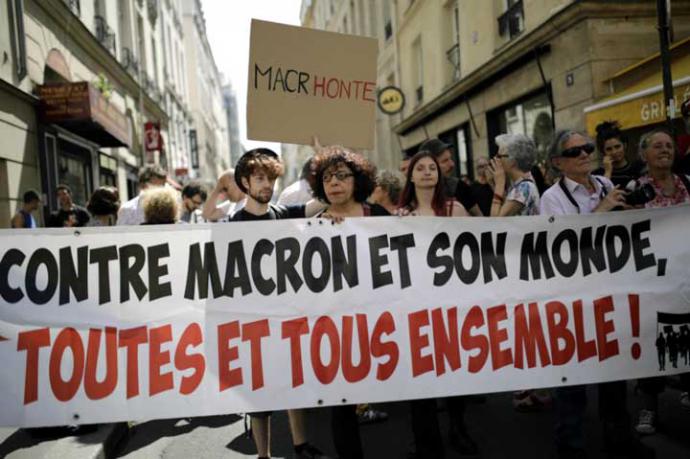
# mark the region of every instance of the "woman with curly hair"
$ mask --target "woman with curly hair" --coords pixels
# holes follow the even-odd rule
[[[158,188],[147,189],[142,196],[144,215],[144,224],[172,224],[178,222],[180,206],[177,193],[174,189],[166,187],[156,187]]]
[[[444,179],[441,173],[439,163],[432,153],[428,151],[420,151],[412,157],[407,173],[407,179],[400,200],[398,214],[402,216],[468,216],[467,210],[455,199],[446,199],[444,193]]]
[[[327,204],[327,209],[320,216],[335,218],[371,216],[385,216],[390,215],[386,209],[376,204],[368,204],[366,200],[374,189],[376,182],[376,167],[361,155],[338,146],[323,148],[313,159],[314,181],[313,193],[314,197]]]

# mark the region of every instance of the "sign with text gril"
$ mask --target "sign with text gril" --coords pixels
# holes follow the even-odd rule
[[[690,227],[688,206],[587,216],[510,218],[352,218],[340,225],[319,225],[313,220],[232,223],[223,224],[64,229],[0,230],[0,388],[0,425],[33,426],[195,416],[350,403],[373,402],[579,384],[673,374],[689,370],[687,357],[690,315],[690,252],[683,229]]]
[[[316,135],[322,144],[338,144],[353,148],[371,149],[374,145],[376,94],[376,73],[378,45],[375,39],[328,32],[256,20],[252,20],[250,46],[247,103],[247,129],[249,139],[310,145]]]

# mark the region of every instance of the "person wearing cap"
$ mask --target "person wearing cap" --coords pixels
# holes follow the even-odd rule
[[[444,176],[445,191],[445,195],[449,198],[455,197],[472,216],[483,216],[470,186],[453,175],[455,164],[452,158],[452,154],[451,150],[453,146],[444,142],[437,138],[433,138],[427,140],[421,144],[418,151],[429,151],[436,159]]]
[[[540,214],[545,216],[583,214],[606,212],[625,206],[625,193],[605,177],[593,175],[591,156],[597,148],[586,134],[572,130],[561,130],[555,133],[549,149],[549,164],[561,175],[554,184],[542,195],[540,203]],[[606,451],[615,457],[648,458],[654,457],[653,452],[634,439],[626,404],[626,380],[598,384],[599,408]],[[587,396],[586,385],[576,385],[556,388],[553,393],[556,426],[555,439],[559,458],[585,457],[586,453],[584,427]]]
[[[276,179],[283,174],[283,165],[278,155],[270,149],[264,148],[258,148],[249,151],[240,158],[235,168],[234,179],[238,188],[247,196],[245,206],[230,218],[230,222],[266,220],[275,220],[311,216],[322,210],[326,206],[315,200],[311,200],[306,204],[291,206],[274,205],[270,202],[272,198]],[[296,459],[328,459],[321,451],[307,441],[305,433],[304,410],[287,410],[294,449]],[[261,459],[270,457],[270,420],[271,412],[256,412],[251,414],[251,428],[258,455]]]

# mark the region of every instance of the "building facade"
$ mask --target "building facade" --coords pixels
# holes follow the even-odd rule
[[[377,111],[376,151],[368,153],[380,167],[395,168],[404,154],[413,153],[426,138],[438,136],[455,147],[455,161],[458,175],[474,176],[474,158],[495,153],[494,136],[506,132],[527,134],[535,140],[542,161],[554,128],[585,129],[585,112],[599,108],[596,103],[609,95],[620,71],[658,52],[656,0],[387,0],[377,2],[354,0],[303,0],[302,5],[302,24],[307,27],[375,37],[379,39],[378,87],[397,86],[402,90],[406,101],[401,113],[392,116]],[[681,41],[690,35],[690,1],[672,1],[672,26],[675,42]]]
[[[377,39],[379,44],[379,55],[377,63],[377,86],[381,88],[400,85],[396,38],[393,32],[396,28],[395,5],[392,0],[377,1],[355,0],[303,0],[301,8],[301,26],[328,31],[369,37]],[[377,108],[375,146],[373,150],[364,152],[380,169],[397,170],[400,154],[400,144],[392,128],[402,120],[400,114],[388,115]],[[296,157],[302,162],[309,154],[310,147],[297,147]],[[299,170],[301,162],[294,166]],[[288,148],[288,152],[295,149]]]
[[[229,152],[230,156],[229,160],[231,166],[235,165],[244,152],[240,139],[239,128],[239,124],[237,98],[235,91],[231,83],[227,83],[222,88],[224,109],[226,116],[228,131]]]
[[[191,168],[195,171],[195,175],[210,183],[215,181],[222,171],[228,168],[230,159],[227,119],[224,109],[221,88],[221,77],[216,66],[206,35],[206,27],[200,0],[183,0],[186,67],[186,77],[189,87],[190,110],[192,119],[192,127],[190,131],[192,150]]]
[[[55,0],[35,1],[1,0],[0,5],[0,51],[9,56],[0,67],[0,128],[5,144],[0,157],[0,227],[7,227],[24,191],[33,188],[44,194],[44,213],[57,208],[55,188],[59,182],[71,186],[75,202],[83,206],[94,188],[100,185],[117,185],[123,200],[137,193],[137,170],[145,160],[144,127],[146,122],[154,122],[166,136],[168,119],[161,102],[161,73],[156,56],[161,54],[161,45],[156,32],[159,25],[159,5],[158,1],[128,0],[111,1],[97,0],[65,1]]]
[[[219,81],[210,52],[204,52],[203,58],[188,63],[187,49],[209,49],[203,29],[185,27],[186,18],[202,17],[199,1],[191,0],[0,0],[0,54],[8,57],[0,63],[0,131],[5,145],[0,152],[0,227],[7,227],[26,190],[35,189],[44,195],[43,214],[56,209],[55,187],[61,183],[70,185],[76,204],[84,205],[93,190],[100,185],[117,185],[123,201],[138,194],[137,172],[142,165],[156,163],[165,166],[172,176],[183,182],[206,171],[213,180],[219,169],[228,165],[227,139]],[[213,107],[211,120],[203,130],[202,148],[195,151],[195,133],[201,121],[192,113],[192,100],[203,91],[206,107]],[[212,69],[211,76],[204,80],[211,90],[197,91],[189,80],[190,66],[196,71],[199,66]],[[207,171],[200,169],[199,164],[215,165]],[[201,105],[196,103],[197,116]]]
[[[406,151],[412,152],[428,137],[437,136],[455,146],[458,174],[473,175],[473,158],[495,153],[494,136],[506,132],[527,134],[535,140],[542,161],[554,129],[565,128],[585,130],[585,109],[610,93],[610,79],[618,72],[659,50],[655,1],[539,0],[489,0],[482,2],[455,0],[399,0],[394,3],[398,26],[395,32],[398,41],[402,88],[409,101],[403,112],[403,120],[394,127]],[[690,35],[690,1],[673,1],[673,30],[677,41]]]

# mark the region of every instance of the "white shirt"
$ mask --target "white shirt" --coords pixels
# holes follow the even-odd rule
[[[612,190],[614,187],[611,181],[605,177],[591,175],[590,180],[594,187],[595,191],[590,194],[586,187],[566,177],[562,179],[567,190],[578,205],[578,207],[574,206],[562,189],[559,183],[560,179],[544,192],[541,198],[540,205],[540,215],[551,215],[586,214],[592,213],[601,201],[602,197]]]
[[[144,210],[140,200],[141,194],[123,204],[122,205],[118,212],[117,226],[132,225],[140,225],[145,222]]]
[[[300,205],[305,204],[312,199],[311,189],[308,183],[304,178],[291,184],[282,191],[278,199],[277,204],[286,206],[293,205]]]

